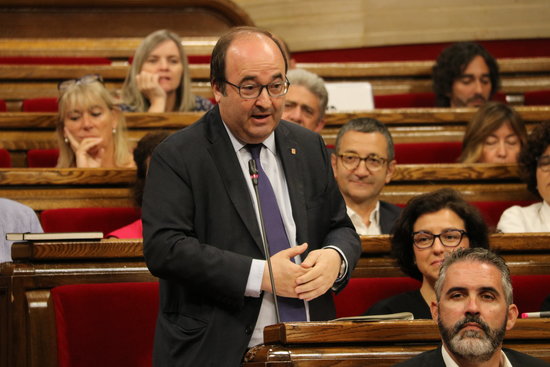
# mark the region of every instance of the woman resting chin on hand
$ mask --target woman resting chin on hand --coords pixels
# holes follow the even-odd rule
[[[57,165],[58,168],[70,167],[87,168],[118,168],[135,166],[127,144],[125,121],[122,112],[115,106],[114,98],[104,86],[100,76],[89,75],[79,79],[66,81],[60,84],[59,115],[57,130],[60,153]]]

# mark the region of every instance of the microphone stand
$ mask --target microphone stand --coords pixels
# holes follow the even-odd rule
[[[273,272],[271,262],[271,258],[267,241],[264,222],[263,216],[258,189],[258,180],[259,174],[257,169],[255,160],[253,159],[248,161],[250,177],[252,181],[259,210],[260,223],[261,227],[262,241],[268,267],[273,295],[275,308],[276,316],[277,323],[281,323],[280,318],[277,295],[275,285]]]

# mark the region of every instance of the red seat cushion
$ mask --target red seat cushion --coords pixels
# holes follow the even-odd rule
[[[512,275],[512,282],[514,294],[514,302],[518,307],[520,314],[526,312],[537,312],[541,310],[541,306],[545,298],[550,295],[550,275]]]
[[[460,155],[462,148],[462,142],[422,142],[420,143],[399,143],[395,144],[395,156],[398,164],[413,164],[436,163],[455,163]]]
[[[374,102],[375,108],[410,108],[433,107],[435,106],[435,93],[408,93],[406,94],[380,95],[374,95]]]
[[[5,101],[1,99],[0,100],[0,112],[6,112],[7,110],[7,106]]]
[[[507,201],[502,201],[480,202],[471,202],[471,204],[477,207],[481,213],[486,223],[490,229],[494,229],[499,221],[503,211],[512,206],[517,205],[522,206],[526,206],[532,204],[537,201],[515,200],[509,200]]]
[[[3,149],[0,149],[0,167],[3,168],[10,168],[12,165],[10,153],[5,149],[1,148]]]
[[[541,105],[545,106],[550,105],[550,90],[540,90],[538,91],[533,91],[525,92],[524,95],[524,105],[529,106],[534,106]]]
[[[105,235],[115,230],[133,222],[140,218],[140,209],[136,208],[109,208],[102,207],[98,208],[73,208],[51,209],[45,210],[41,213],[40,218],[44,232],[69,232],[100,231]]]
[[[158,282],[145,283],[116,283],[67,285],[56,287],[50,291],[54,307],[57,338],[58,366],[63,367],[116,367],[125,366],[148,367],[152,365],[152,353],[156,318],[158,311]]]
[[[421,283],[413,278],[405,277],[387,277],[385,278],[351,278],[348,284],[341,292],[334,296],[337,317],[344,317],[361,315],[377,302],[384,299],[403,292],[419,289]]]
[[[22,112],[58,112],[58,105],[57,98],[51,97],[53,98],[35,98],[27,99],[22,102]]]
[[[48,167],[55,167],[59,156],[59,149],[31,149],[27,151],[27,166],[36,168],[43,167],[41,168]]]

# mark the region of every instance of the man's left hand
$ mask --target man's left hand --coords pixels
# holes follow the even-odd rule
[[[323,294],[332,287],[338,275],[342,259],[339,253],[336,250],[329,248],[311,251],[308,255],[306,259],[302,262],[301,266],[311,270],[296,279],[297,283],[296,292],[299,298],[308,301],[312,300]]]

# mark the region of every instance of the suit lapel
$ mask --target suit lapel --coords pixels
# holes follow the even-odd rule
[[[275,131],[275,135],[277,150],[283,166],[291,203],[292,207],[293,217],[296,227],[296,241],[298,245],[306,241],[308,233],[306,215],[307,213],[305,199],[303,175],[306,174],[301,168],[300,163],[304,157],[305,152],[302,151],[301,147],[291,134],[285,125],[281,122]]]
[[[207,127],[206,131],[207,137],[211,144],[208,149],[213,158],[219,172],[222,181],[233,204],[243,223],[254,239],[259,249],[264,253],[261,238],[261,234],[258,225],[256,215],[239,161],[235,154],[228,154],[228,152],[233,152],[233,147],[221,120],[219,113],[218,106],[212,112],[212,116],[207,122]]]

